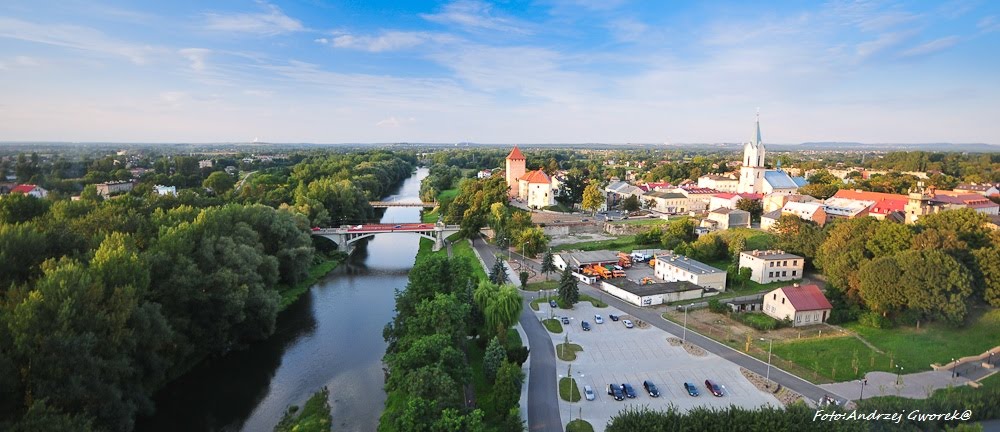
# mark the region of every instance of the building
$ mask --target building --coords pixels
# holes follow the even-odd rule
[[[553,264],[560,270],[564,270],[568,266],[575,272],[580,272],[583,267],[593,265],[610,265],[618,263],[619,257],[617,252],[602,250],[604,251],[584,251],[560,253],[553,256]]]
[[[135,184],[131,181],[120,181],[116,182],[112,182],[100,183],[95,185],[97,193],[101,196],[106,197],[113,195],[130,192],[133,188]]]
[[[745,199],[754,200],[758,200],[762,199],[762,195],[753,193],[718,193],[711,197],[708,204],[708,209],[714,209],[723,208],[736,209],[739,201]]]
[[[804,258],[781,250],[754,250],[740,252],[739,267],[746,267],[751,269],[751,280],[760,284],[765,284],[778,281],[785,281],[801,279],[803,275]]]
[[[794,284],[793,285],[776,289],[766,294],[764,298],[763,309],[764,313],[778,320],[790,320],[794,327],[823,323],[829,318],[832,306],[817,285],[812,284],[801,286]]]
[[[684,195],[689,199],[688,208],[692,211],[703,211],[710,208],[709,203],[714,196],[721,193],[720,190],[690,186],[689,187],[677,188],[673,191]]]
[[[177,191],[175,186],[171,186],[155,185],[154,189],[159,195],[163,196],[170,195],[175,196],[177,195]]]
[[[723,175],[709,174],[698,178],[698,182],[697,184],[699,188],[708,188],[717,190],[721,192],[734,193],[736,192],[739,184],[739,180],[733,174]]]
[[[505,176],[509,187],[510,195],[518,195],[519,185],[518,180],[526,174],[526,158],[516,145],[505,159]]]
[[[205,159],[207,160],[200,160],[199,163],[199,167],[200,169],[211,168],[213,167],[213,161],[211,160]]]
[[[942,206],[942,210],[947,210],[965,208],[969,208],[981,213],[988,215],[997,215],[1000,211],[1000,204],[995,203],[988,198],[980,194],[974,193],[962,193],[954,191],[932,191],[932,195],[930,201],[932,205]]]
[[[826,206],[820,202],[799,202],[789,201],[781,210],[781,214],[792,214],[797,216],[804,220],[812,221],[821,226],[825,225],[827,219],[827,215],[825,210]]]
[[[724,230],[731,228],[749,228],[751,223],[751,218],[750,213],[739,209],[719,208],[708,212],[705,222],[708,228],[712,228]]]
[[[683,194],[674,192],[655,191],[643,194],[642,199],[647,202],[652,201],[648,209],[661,213],[672,214],[683,213],[689,210],[689,198]]]
[[[655,282],[639,283],[623,278],[601,280],[601,289],[611,295],[637,306],[653,306],[676,301],[696,299],[718,294],[717,290],[696,285],[686,281],[668,282]]]
[[[668,258],[655,260],[654,273],[656,277],[667,282],[686,281],[705,288],[713,288],[719,291],[725,291],[727,274],[725,271],[681,255],[675,255]]]
[[[21,184],[14,187],[10,190],[10,193],[18,193],[26,195],[33,196],[37,198],[45,198],[48,194],[47,190],[39,186],[31,184]]]
[[[774,226],[782,215],[782,209],[778,209],[768,212],[766,212],[761,215],[760,228],[763,230],[768,231],[772,230]]]
[[[518,191],[517,195],[526,202],[527,206],[531,208],[543,208],[555,205],[554,194],[552,184],[552,179],[543,171],[539,169],[527,173],[518,179]]]
[[[612,208],[618,206],[625,199],[631,196],[635,196],[641,199],[646,192],[641,188],[613,178],[611,182],[604,188],[607,208]]]
[[[482,170],[477,173],[477,178],[480,179],[484,179],[488,178],[492,176],[492,170],[486,169]]]
[[[1000,186],[987,183],[979,184],[973,183],[971,184],[960,184],[953,189],[954,192],[963,193],[976,193],[987,197],[1000,194]]]
[[[821,201],[809,195],[797,194],[786,195],[778,194],[764,196],[762,202],[763,212],[769,212],[782,209],[787,202],[817,202]]]
[[[780,194],[795,194],[800,186],[784,171],[780,169],[780,162],[777,170],[768,170],[765,166],[766,149],[762,142],[758,116],[752,140],[744,145],[744,151],[739,181],[736,192],[743,193]]]
[[[827,217],[827,221],[834,219],[851,219],[868,216],[870,208],[875,202],[840,198],[835,196],[826,200],[824,210]]]

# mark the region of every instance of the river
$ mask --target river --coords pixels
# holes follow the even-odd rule
[[[376,236],[358,249],[349,260],[337,268],[278,316],[275,335],[247,348],[201,364],[156,394],[156,415],[138,420],[137,431],[271,431],[289,405],[300,405],[324,385],[329,388],[334,431],[375,431],[384,403],[382,359],[386,346],[381,331],[394,315],[394,291],[405,286],[419,246],[417,235],[384,234]],[[419,201],[419,187],[428,170],[421,168],[400,186],[397,192],[385,200]],[[419,208],[389,208],[381,220],[386,223],[419,221]]]

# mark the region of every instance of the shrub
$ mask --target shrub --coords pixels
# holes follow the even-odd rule
[[[891,321],[887,318],[876,312],[869,311],[862,314],[859,319],[859,323],[864,326],[879,329],[883,329],[892,327]]]
[[[767,331],[778,328],[781,324],[779,320],[760,313],[743,313],[741,314],[735,314],[737,320],[758,330]]]
[[[717,299],[710,299],[708,303],[708,307],[711,312],[718,313],[727,313],[730,309],[728,306]]]

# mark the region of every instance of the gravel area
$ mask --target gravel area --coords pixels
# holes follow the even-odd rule
[[[668,343],[672,346],[682,346],[690,355],[698,357],[703,357],[707,355],[707,352],[702,348],[698,346],[688,343],[682,341],[681,339],[672,337],[667,338]]]
[[[773,393],[773,386],[769,389],[766,385],[766,381],[765,377],[741,367],[740,370],[744,377],[760,390],[766,392]],[[775,397],[784,405],[788,405],[795,402],[800,401],[804,402],[802,396],[795,392],[784,387],[783,387],[776,393],[774,393]]]

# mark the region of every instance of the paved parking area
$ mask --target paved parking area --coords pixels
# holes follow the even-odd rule
[[[563,424],[581,416],[598,431],[603,431],[608,421],[622,409],[630,405],[647,406],[653,409],[664,409],[671,404],[684,411],[698,406],[727,407],[732,404],[750,408],[780,404],[774,396],[756,389],[739,371],[739,366],[710,353],[702,357],[691,356],[681,347],[671,346],[667,341],[671,334],[652,326],[628,329],[620,322],[610,321],[608,314],[623,315],[614,307],[594,308],[589,302],[577,303],[574,310],[555,309],[554,315],[571,317],[571,323],[564,326],[564,334],[551,334],[553,344],[563,343],[567,332],[571,343],[582,345],[583,349],[572,363],[572,373],[582,391],[584,385],[592,385],[596,394],[596,400],[571,403],[560,400]],[[608,383],[630,383],[637,392],[637,398],[617,401],[607,394]],[[710,379],[725,387],[725,396],[720,398],[710,395],[704,385],[705,379]],[[642,387],[643,380],[650,380],[656,384],[662,395],[658,398],[651,398]],[[700,397],[688,396],[683,387],[685,381],[694,383],[699,387]],[[561,378],[566,375],[570,362],[557,360],[557,372]],[[539,318],[548,318],[550,311],[548,305],[540,305]],[[580,323],[585,320],[591,324],[592,331],[582,331]],[[594,314],[602,315],[605,324],[595,324]]]

